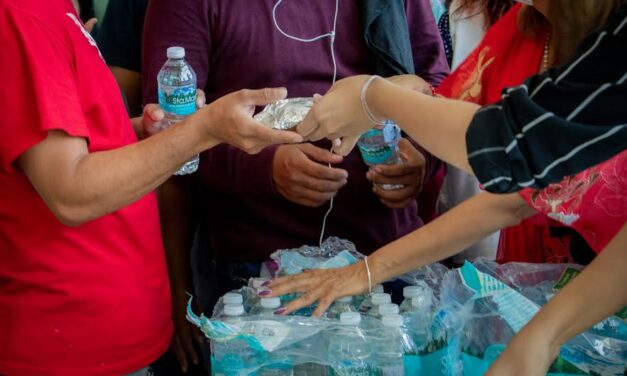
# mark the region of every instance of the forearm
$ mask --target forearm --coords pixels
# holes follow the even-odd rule
[[[436,157],[469,173],[473,173],[468,161],[466,145],[466,133],[468,126],[479,107],[472,103],[432,97],[418,93],[380,79],[374,81],[367,92],[367,103],[378,118],[384,118],[393,120],[411,137]]]
[[[543,336],[546,343],[557,353],[561,345],[605,318],[615,313],[627,305],[627,242],[627,224],[619,233],[586,269],[552,299],[529,323],[521,332],[521,335],[536,335]]]
[[[208,136],[208,131],[202,126],[198,117],[191,117],[146,140],[120,148],[101,152],[88,153],[84,145],[86,141],[76,138],[69,138],[61,132],[51,132],[45,142],[40,143],[27,152],[21,161],[22,167],[47,204],[59,219],[69,225],[78,225],[119,209],[137,200],[153,190],[167,179],[186,161],[196,154],[218,143]],[[46,159],[47,165],[43,165],[38,161]],[[59,153],[60,145],[65,151]]]
[[[369,257],[370,266],[374,282],[380,283],[425,265],[447,258],[472,245],[497,230],[517,223],[521,220],[535,213],[518,194],[496,195],[486,193],[471,198],[433,221],[408,235],[385,246]]]

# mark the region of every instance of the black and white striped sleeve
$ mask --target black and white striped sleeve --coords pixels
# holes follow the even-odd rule
[[[486,190],[497,193],[514,192],[528,187],[541,188],[607,160],[627,148],[627,6],[622,6],[607,27],[587,38],[570,62],[561,67],[528,79],[523,85],[504,90],[501,102],[478,111],[470,125],[466,137],[469,161],[477,177]]]

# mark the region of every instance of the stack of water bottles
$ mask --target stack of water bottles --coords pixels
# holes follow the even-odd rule
[[[241,336],[229,334],[221,338],[214,335],[211,342],[212,352],[212,369],[215,375],[256,375],[260,376],[319,375],[414,375],[420,370],[419,351],[426,346],[425,325],[422,330],[409,330],[407,323],[426,319],[432,315],[434,307],[434,298],[431,289],[425,286],[409,286],[404,289],[405,300],[401,306],[391,303],[391,297],[378,285],[372,295],[348,297],[337,300],[329,309],[325,317],[319,320],[300,315],[278,316],[273,313],[287,301],[278,298],[259,298],[258,294],[262,289],[263,279],[252,279],[247,287],[229,293],[222,297],[215,310],[213,319],[234,328]]]

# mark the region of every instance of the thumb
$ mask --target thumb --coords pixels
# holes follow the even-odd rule
[[[342,162],[343,156],[334,153],[330,151],[316,146],[312,144],[308,143],[303,145],[301,149],[305,155],[306,155],[311,159],[321,163],[330,164],[336,164]]]
[[[241,92],[247,105],[263,106],[276,101],[286,98],[287,94],[287,88],[263,88],[265,89],[253,90],[242,90]]]
[[[334,145],[334,152],[341,155],[345,156],[349,154],[353,149],[357,143],[358,139],[359,139],[360,135],[355,135],[357,136],[352,136],[346,137],[341,139],[341,142],[338,147],[336,143]]]

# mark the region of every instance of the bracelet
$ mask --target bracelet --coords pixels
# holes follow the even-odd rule
[[[373,75],[365,82],[362,88],[360,97],[361,101],[362,109],[369,121],[377,125],[382,126],[385,124],[383,120],[377,120],[370,109],[367,104],[366,97],[367,91],[372,82],[376,79],[382,77],[375,75]]]
[[[366,256],[365,255],[364,260],[365,265],[366,269],[368,282],[368,293],[371,294],[372,294],[372,281],[371,274],[368,262],[368,257]]]

